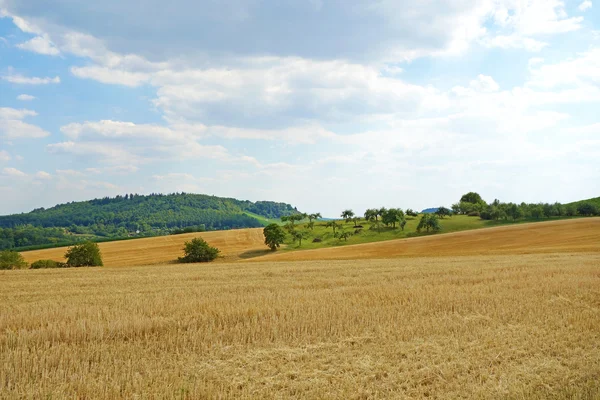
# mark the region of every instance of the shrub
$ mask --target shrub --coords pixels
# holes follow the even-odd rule
[[[21,254],[17,252],[9,250],[5,250],[0,252],[0,270],[22,269],[27,267],[27,264]]]
[[[65,255],[67,260],[66,265],[69,267],[84,267],[103,266],[103,264],[99,247],[97,243],[87,242],[69,248]]]
[[[315,238],[311,241],[314,243],[321,243],[322,241],[322,239],[320,238]]]
[[[219,249],[210,246],[204,239],[200,238],[195,238],[188,242],[185,242],[184,249],[184,257],[177,258],[180,263],[191,263],[208,262],[212,261],[217,258],[220,251]]]
[[[37,269],[56,268],[65,268],[69,266],[66,263],[54,261],[55,260],[39,260],[34,262],[30,265],[30,269]]]

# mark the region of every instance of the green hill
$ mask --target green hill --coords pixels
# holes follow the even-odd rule
[[[566,204],[567,206],[572,205],[577,206],[583,203],[591,203],[595,205],[596,207],[600,208],[600,197],[595,197],[597,198],[593,198],[585,200],[578,201]]]
[[[46,209],[42,208],[26,213],[4,216],[0,216],[0,250],[4,249],[49,246],[70,244],[84,240],[102,240],[146,236],[153,236],[190,231],[219,230],[260,227],[283,216],[298,213],[297,209],[288,204],[266,201],[252,202],[206,195],[181,193],[165,195],[161,194],[144,195],[130,194],[113,198],[108,197],[81,202],[73,202]]]

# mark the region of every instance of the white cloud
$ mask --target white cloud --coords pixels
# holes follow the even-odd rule
[[[17,169],[13,168],[4,168],[2,171],[5,176],[16,178],[24,178],[28,176],[27,174]]]
[[[48,180],[52,178],[51,174],[48,173],[44,171],[38,171],[35,175],[36,178],[39,179],[44,180]]]
[[[96,66],[90,66],[88,67],[71,67],[71,73],[75,76],[84,79],[91,79],[108,84],[117,84],[126,86],[135,87],[147,82],[150,78],[150,74],[135,72],[131,72],[104,67]]]
[[[35,37],[24,43],[18,44],[17,47],[21,49],[45,55],[57,56],[61,53],[56,46],[52,42],[46,35]]]
[[[592,1],[588,0],[584,1],[578,6],[578,8],[581,12],[586,11],[592,8],[593,4],[592,5]]]
[[[53,78],[49,77],[28,77],[18,74],[13,74],[9,75],[3,76],[0,78],[11,83],[17,84],[40,85],[52,84],[56,84],[60,83],[60,77],[57,76]]]
[[[524,49],[533,52],[539,52],[543,49],[548,46],[548,43],[515,34],[510,35],[500,35],[493,37],[487,37],[481,40],[481,43],[486,47],[495,47],[505,49]]]
[[[6,162],[11,160],[11,156],[10,155],[7,151],[3,150],[0,150],[0,162]]]
[[[31,95],[26,94],[22,94],[17,96],[17,99],[21,101],[31,101],[36,99],[36,97]]]
[[[51,135],[50,133],[35,125],[30,124],[23,121],[25,118],[38,115],[35,111],[23,109],[4,108],[0,108],[0,137],[7,139],[41,138]]]

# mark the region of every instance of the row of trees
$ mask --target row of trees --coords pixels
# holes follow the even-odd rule
[[[515,221],[521,219],[537,219],[557,217],[587,216],[600,215],[598,207],[593,202],[582,202],[574,204],[564,205],[557,202],[552,204],[548,203],[504,203],[497,199],[489,204],[484,201],[478,193],[470,192],[461,197],[460,201],[452,205],[452,211],[457,214],[461,214],[473,216],[479,216],[483,219],[488,220],[511,220]]]

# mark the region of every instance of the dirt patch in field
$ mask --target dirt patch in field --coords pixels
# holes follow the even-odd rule
[[[473,255],[508,254],[563,253],[585,252],[590,253],[600,252],[600,218],[584,218],[578,219],[512,225],[407,239],[403,239],[312,250],[276,253],[246,261],[289,261],[365,259],[408,257],[456,256]]]

